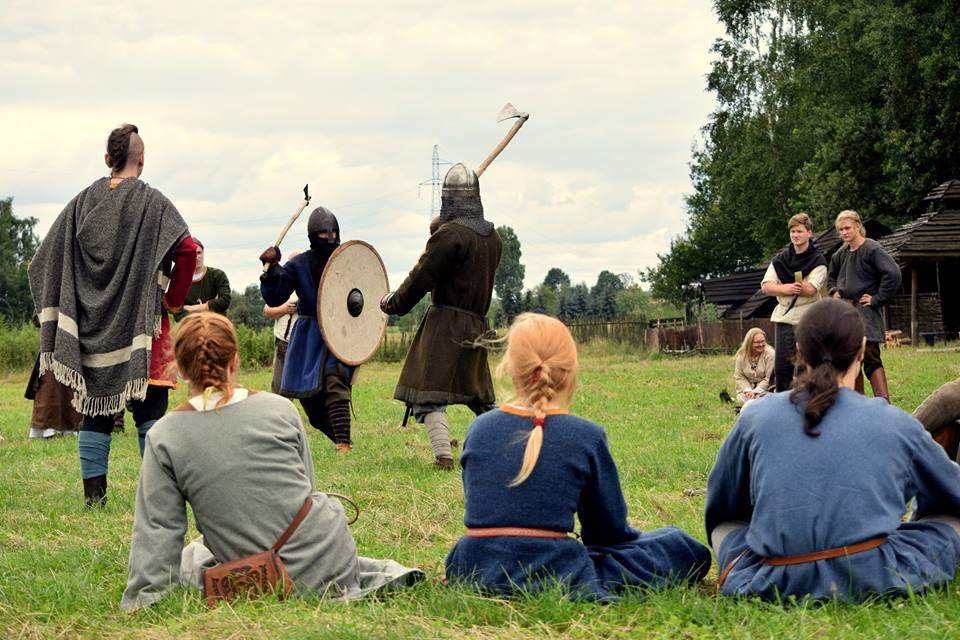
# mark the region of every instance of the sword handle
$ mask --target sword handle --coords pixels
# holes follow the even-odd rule
[[[527,120],[530,114],[522,114],[513,126],[501,142],[500,142],[475,171],[477,177],[480,177],[486,169],[503,150],[512,139]]]

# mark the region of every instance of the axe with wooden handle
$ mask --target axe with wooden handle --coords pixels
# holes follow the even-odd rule
[[[311,197],[308,192],[309,185],[307,184],[303,187],[304,198],[302,202],[283,227],[279,233],[273,246],[279,248],[280,245],[288,231],[301,214],[303,210],[307,207],[311,199]],[[268,263],[263,265],[263,272],[266,273],[271,263]]]
[[[475,172],[478,178],[482,175],[486,169],[503,150],[516,134],[529,117],[528,113],[518,111],[509,101],[503,108],[498,116],[497,123],[511,118],[518,118],[511,129],[502,140],[479,166]]]

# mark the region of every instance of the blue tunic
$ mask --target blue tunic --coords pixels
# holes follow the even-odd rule
[[[478,416],[468,429],[461,459],[465,497],[465,524],[468,528],[519,527],[569,532],[574,530],[574,514],[580,518],[581,539],[504,536],[479,538],[463,536],[446,557],[446,576],[452,581],[466,581],[505,596],[519,587],[532,592],[561,581],[575,596],[591,599],[613,600],[624,585],[659,587],[689,580],[701,580],[711,563],[709,549],[676,527],[642,533],[628,525],[626,505],[603,428],[587,420],[557,411],[548,414],[540,457],[530,477],[516,488],[507,486],[520,470],[526,439],[532,427],[532,416],[507,407]]]
[[[867,398],[848,389],[840,389],[835,403],[818,427],[819,438],[804,435],[802,414],[785,393],[758,399],[742,415],[722,446],[709,478],[705,519],[708,536],[718,524],[728,521],[749,521],[749,526],[732,532],[716,551],[721,569],[746,550],[728,576],[721,592],[726,595],[758,595],[768,599],[792,595],[860,601],[870,594],[906,594],[952,580],[960,554],[960,536],[947,524],[927,521],[900,523],[907,502],[916,495],[917,517],[940,514],[960,517],[960,469],[914,418],[880,399]],[[849,556],[789,566],[772,566],[759,563],[763,557],[784,557],[852,545],[883,535],[889,536],[882,546]]]
[[[291,330],[288,349],[285,358],[281,382],[280,395],[292,398],[304,398],[312,396],[323,390],[322,374],[325,369],[339,368],[348,382],[352,378],[353,368],[339,362],[327,348],[323,340],[316,318],[318,283],[314,281],[311,270],[310,257],[311,251],[307,250],[281,265],[272,266],[261,278],[260,288],[263,299],[270,306],[278,306],[285,303],[295,290],[298,298],[297,305],[298,318]]]

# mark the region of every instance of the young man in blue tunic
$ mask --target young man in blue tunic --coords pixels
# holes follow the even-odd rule
[[[290,333],[288,349],[284,361],[279,395],[299,399],[311,424],[334,442],[338,452],[348,452],[352,449],[350,405],[352,396],[351,383],[355,369],[340,362],[329,350],[324,342],[316,317],[318,286],[327,261],[340,243],[339,223],[333,213],[322,206],[312,212],[308,222],[308,237],[311,248],[280,265],[281,254],[277,247],[269,247],[259,258],[269,268],[261,277],[261,294],[267,305],[275,307],[284,304],[295,291],[297,298],[297,318]]]
[[[832,298],[812,304],[797,326],[796,335],[802,371],[792,392],[760,398],[741,417],[722,446],[708,480],[705,526],[721,570],[718,582],[723,594],[755,596],[773,600],[790,596],[860,601],[873,594],[912,595],[953,580],[960,554],[960,469],[915,419],[882,399],[866,397],[854,391],[855,378],[859,375],[866,340],[863,319],[855,307]],[[916,497],[915,520],[901,523],[906,504]]]
[[[463,581],[506,596],[520,589],[535,592],[559,583],[576,598],[615,600],[626,586],[654,588],[702,580],[712,563],[708,548],[681,530],[669,527],[643,533],[630,526],[616,467],[601,426],[567,412],[575,386],[577,363],[576,347],[568,329],[557,319],[537,314],[521,314],[509,330],[507,351],[498,372],[509,374],[518,397],[513,402],[476,418],[468,429],[460,462],[463,470],[466,536],[458,541],[446,558],[446,576],[453,581]],[[581,523],[581,540],[572,537],[575,514]]]

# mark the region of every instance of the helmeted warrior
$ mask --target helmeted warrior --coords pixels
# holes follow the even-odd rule
[[[485,349],[478,341],[489,329],[487,317],[502,248],[501,240],[492,223],[484,219],[477,174],[459,162],[447,172],[443,184],[440,226],[429,238],[423,253],[399,289],[384,296],[380,306],[386,314],[406,315],[429,291],[431,302],[408,352],[394,395],[409,406],[418,422],[425,424],[437,467],[452,470],[453,464],[446,407],[450,404],[465,404],[478,415],[495,407],[495,397]]]
[[[329,350],[323,339],[316,317],[318,287],[327,261],[340,244],[340,229],[336,216],[326,207],[318,207],[311,213],[308,223],[308,237],[311,248],[280,265],[280,250],[276,247],[269,247],[259,258],[269,268],[261,277],[261,294],[267,305],[278,306],[286,302],[292,293],[297,293],[297,319],[291,331],[280,384],[280,395],[299,399],[311,424],[334,442],[338,451],[349,451],[351,447],[351,382],[355,369],[339,361]]]

